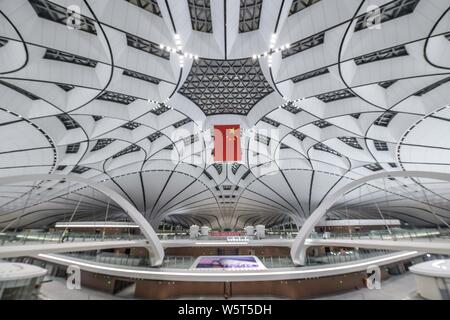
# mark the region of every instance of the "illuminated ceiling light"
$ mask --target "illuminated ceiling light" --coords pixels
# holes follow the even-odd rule
[[[164,49],[165,45],[164,47],[164,44],[161,44],[159,45],[160,49]]]
[[[277,35],[275,34],[273,34],[270,41],[270,48],[274,48],[276,41]]]

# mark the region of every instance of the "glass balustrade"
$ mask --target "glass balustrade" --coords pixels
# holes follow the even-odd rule
[[[143,235],[117,234],[105,234],[66,232],[49,232],[45,233],[27,232],[20,232],[18,233],[0,233],[0,245],[17,245],[39,243],[56,243],[73,242],[96,241],[133,240],[144,240]],[[369,232],[356,232],[344,233],[328,232],[320,233],[314,232],[310,235],[309,239],[325,239],[380,240],[393,240],[397,241],[404,240],[417,240],[440,241],[450,239],[450,229],[399,229],[395,228],[390,230],[373,230]],[[158,234],[161,240],[188,240],[190,235],[184,234]],[[265,240],[272,239],[294,240],[296,233],[280,234],[272,233],[267,234]],[[227,241],[227,238],[209,237],[198,237],[195,241],[210,240]],[[256,238],[249,236],[247,240],[258,241]]]
[[[32,233],[24,232],[22,233],[0,233],[0,245],[14,245],[44,243],[59,243],[74,242],[97,241],[131,240],[144,240],[143,236],[139,235],[121,234],[106,234],[84,233],[66,232]]]

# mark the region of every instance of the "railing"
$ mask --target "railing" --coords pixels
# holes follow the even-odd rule
[[[361,260],[372,258],[379,256],[386,255],[392,253],[392,251],[386,250],[369,250],[361,249],[357,251],[348,251],[333,253],[328,253],[324,256],[316,257],[311,257],[309,255],[306,259],[306,264],[311,266],[316,265],[332,264],[336,264]],[[267,268],[287,268],[296,266],[292,261],[291,257],[284,256],[272,257],[264,257],[262,256],[257,258],[259,258]]]
[[[84,242],[87,241],[97,241],[130,240],[141,240],[145,239],[141,235],[119,234],[103,234],[85,233],[63,232],[35,233],[26,232],[21,233],[0,233],[0,245],[22,245],[27,244],[50,243]]]
[[[150,267],[148,257],[138,257],[127,255],[107,253],[101,253],[97,254],[96,252],[88,253],[83,252],[81,253],[68,253],[64,255],[79,259],[93,261],[98,263],[105,264],[117,265],[135,267]],[[308,266],[332,264],[336,264],[372,258],[392,253],[392,251],[382,250],[365,250],[361,249],[358,251],[354,251],[342,253],[327,253],[327,255],[319,257],[307,257],[306,261]],[[197,257],[189,256],[166,256],[161,267],[168,269],[187,269],[191,268]],[[269,257],[261,256],[259,258],[266,268],[270,269],[279,268],[289,268],[296,267],[289,256],[273,256]]]
[[[0,233],[0,245],[18,245],[30,243],[53,243],[76,242],[94,241],[135,240],[144,240],[143,235],[117,234],[105,234],[66,232],[51,232],[43,233],[31,232],[9,233]],[[312,239],[349,239],[372,240],[403,240],[426,239],[430,241],[450,239],[450,229],[391,229],[390,232],[387,230],[379,230],[367,232],[332,233],[333,232],[316,233],[312,233],[309,238]],[[188,240],[190,235],[182,234],[172,235],[163,235],[161,240]],[[276,235],[272,233],[267,235],[265,239],[280,239],[289,240],[295,237],[294,233],[285,235],[281,234]],[[194,240],[227,240],[227,238],[205,237],[200,237]],[[244,237],[249,240],[257,240],[255,237]]]
[[[346,251],[340,252],[328,253],[324,256],[320,257],[306,257],[307,265],[335,264],[367,259],[389,254],[394,252],[387,250],[380,250],[370,249],[372,250],[364,249],[360,249],[356,251]]]
[[[103,253],[91,252],[78,252],[76,253],[68,253],[64,254],[64,255],[83,260],[93,261],[104,264],[120,265],[127,266],[136,266],[134,267],[143,266],[150,266],[149,258],[145,257],[138,257],[125,254],[118,254],[102,252]]]
[[[191,268],[197,257],[189,256],[166,256],[161,266],[162,268],[179,269],[187,269]]]
[[[313,233],[310,235],[310,239],[343,239],[376,240],[408,240],[412,241],[415,239],[426,239],[430,241],[441,239],[450,239],[450,230],[448,229],[391,229],[390,232],[387,230],[375,230],[368,232],[339,233],[323,232],[325,233]]]
[[[98,263],[116,265],[138,267],[150,267],[150,262],[148,257],[141,257],[133,256],[125,254],[103,253],[98,253],[94,251],[92,252],[88,252],[68,253],[64,255],[79,259],[84,260],[94,261]],[[190,268],[196,259],[196,257],[182,256],[166,256],[160,268],[181,269],[186,269]]]
[[[259,258],[266,268],[271,268],[269,269],[276,268],[287,268],[296,266],[293,264],[291,257],[283,256],[273,256],[269,257],[261,256],[257,258]]]

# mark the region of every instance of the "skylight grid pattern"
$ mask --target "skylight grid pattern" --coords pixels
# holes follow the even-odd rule
[[[343,90],[339,90],[322,94],[321,94],[315,97],[325,103],[335,102],[336,101],[344,99],[351,98],[355,97],[355,96],[351,90],[347,89],[341,89]]]
[[[147,137],[150,142],[152,143],[156,141],[158,139],[164,135],[162,133],[158,131],[159,132],[156,132]]]
[[[100,100],[105,101],[122,104],[124,105],[128,105],[137,100],[139,98],[131,96],[125,94],[108,91],[106,91],[96,99]]]
[[[68,8],[63,7],[52,2],[45,0],[29,0],[29,2],[32,6],[38,16],[41,18],[55,22],[61,24],[65,26],[69,25],[68,22],[69,15],[68,14]],[[73,27],[86,32],[97,36],[97,33],[94,22],[92,19],[86,17],[81,15],[79,18],[79,26],[75,26]]]
[[[321,129],[322,129],[332,126],[332,124],[324,120],[320,120],[313,122],[314,125]]]
[[[209,180],[213,180],[213,177],[205,170],[204,169],[203,173]]]
[[[252,170],[248,170],[242,175],[241,180],[244,180],[250,175],[251,171]]]
[[[292,4],[290,9],[289,16],[290,16],[303,10],[311,6],[316,3],[320,2],[322,0],[294,0]]]
[[[200,59],[194,62],[186,81],[178,92],[186,97],[196,104],[207,116],[219,114],[230,114],[247,115],[256,104],[265,97],[275,91],[267,81],[262,71],[258,60],[250,59],[228,60],[222,60]]]
[[[299,75],[291,79],[294,83],[296,83],[309,79],[323,75],[327,74],[329,73],[329,69],[326,67],[324,68],[323,68],[308,72],[301,75]]]
[[[83,57],[76,55],[53,49],[47,49],[45,54],[43,58],[45,59],[58,61],[68,63],[70,63],[82,66],[94,68],[97,66],[97,62],[88,58]]]
[[[408,53],[405,46],[401,45],[402,46],[398,46],[391,48],[382,50],[368,54],[357,57],[354,60],[357,66],[361,65],[379,61],[384,60],[400,57],[404,56],[408,56]]]
[[[185,118],[187,119],[184,119],[173,124],[173,126],[177,129],[193,121],[189,118]]]
[[[92,150],[90,151],[93,152],[98,151],[106,147],[115,141],[115,139],[99,139],[96,144]]]
[[[259,29],[263,0],[240,0],[240,9],[239,32],[244,33],[254,31]]]
[[[77,154],[79,152],[80,148],[80,143],[76,143],[78,144],[72,144],[67,146],[66,149],[66,154]]]
[[[294,131],[290,134],[292,135],[298,139],[298,140],[303,141],[305,140],[306,136],[305,134],[304,136],[304,134],[297,131]]]
[[[4,46],[8,43],[8,40],[4,38],[0,37],[0,48]]]
[[[267,117],[263,117],[261,120],[261,121],[270,125],[277,128],[281,125],[280,123]]]
[[[159,116],[169,111],[170,109],[171,108],[163,103],[160,103],[157,107],[151,110],[150,112],[157,116]]]
[[[0,80],[0,84],[9,88],[12,90],[16,91],[16,92],[25,96],[31,100],[35,101],[40,99],[39,97],[33,94],[26,90],[12,84],[11,83]]]
[[[223,165],[222,164],[218,164],[217,163],[213,164],[213,165],[219,175],[221,174],[223,169]]]
[[[375,12],[369,12],[362,16],[358,19],[355,28],[355,32],[357,32],[365,29],[372,25],[373,21],[375,21],[379,18],[380,23],[384,23],[406,15],[413,13],[420,0],[396,0],[388,3],[380,7],[380,17],[375,16]]]
[[[319,143],[314,146],[315,151],[316,150],[325,152],[341,157],[341,154],[339,153],[333,149],[329,147],[322,143]]]
[[[398,167],[396,163],[389,163],[389,166],[392,168],[397,168]]]
[[[174,144],[169,144],[171,145],[166,146],[163,150],[171,151],[174,150]]]
[[[377,163],[375,163],[373,164],[365,165],[364,167],[369,170],[374,172],[379,171],[383,169],[381,165]]]
[[[292,4],[290,9],[289,16],[293,15],[321,1],[322,0],[293,0]]]
[[[397,82],[399,80],[392,80],[388,81],[385,81],[378,83],[378,85],[385,89],[387,89]]]
[[[157,79],[157,78],[134,71],[126,69],[126,70],[123,71],[123,75],[134,78],[140,80],[148,82],[153,84],[158,85],[160,84],[161,80]]]
[[[271,140],[272,139],[268,137],[261,134],[256,134],[255,137],[255,141],[259,142],[265,145],[269,146]]]
[[[376,141],[378,140],[374,141],[374,147],[375,147],[377,151],[389,151],[389,149],[387,143],[383,141]]]
[[[241,166],[241,164],[237,163],[233,163],[232,167],[231,169],[233,174],[236,175],[237,172]]]
[[[70,116],[66,114],[62,114],[64,115],[57,115],[56,117],[62,122],[66,129],[67,130],[71,130],[75,129],[80,128],[80,126],[78,122],[76,121]]]
[[[188,2],[189,10],[191,19],[192,29],[196,31],[208,33],[212,33],[213,31],[211,11],[211,7],[210,0],[187,0]]]
[[[76,166],[72,171],[72,173],[78,174],[82,174],[87,172],[92,169],[86,167],[80,166]]]
[[[323,44],[324,42],[325,37],[325,33],[319,33],[321,34],[314,35],[308,38],[301,40],[298,41],[292,44],[291,44],[289,48],[282,51],[282,59],[284,59],[317,46]]]
[[[363,149],[356,138],[354,137],[339,137],[338,139],[344,143],[356,149],[363,150]]]
[[[390,123],[397,114],[397,113],[391,111],[387,111],[376,120],[374,124],[378,126],[384,127],[388,127]]]
[[[435,83],[430,85],[419,91],[414,95],[420,97],[430,92],[446,83],[450,81],[450,77],[447,77]]]
[[[126,0],[126,1],[143,9],[160,17],[162,17],[161,11],[159,6],[156,0]]]
[[[194,134],[196,135],[192,135],[183,139],[184,141],[184,145],[187,146],[194,144],[194,143],[199,141],[199,139],[198,135]]]
[[[161,49],[159,45],[151,41],[140,38],[134,35],[128,34],[126,35],[127,41],[127,45],[136,49],[139,50],[146,52],[155,56],[168,60],[170,60],[170,53],[162,49]]]
[[[281,108],[293,114],[297,114],[301,112],[303,110],[299,107],[297,106],[292,102],[290,102],[285,105]]]
[[[121,127],[129,130],[131,130],[131,131],[136,129],[142,125],[139,123],[134,122],[130,122],[125,124]]]
[[[62,84],[56,84],[57,86],[66,92],[68,92],[74,89],[76,87],[72,85]]]
[[[136,152],[140,151],[141,149],[140,147],[136,145],[131,145],[133,146],[130,146],[118,153],[113,156],[113,159],[116,159],[122,156]]]

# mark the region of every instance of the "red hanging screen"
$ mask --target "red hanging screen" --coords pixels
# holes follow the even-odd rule
[[[241,154],[240,131],[240,125],[215,125],[214,128],[214,162],[236,162],[241,161]]]

